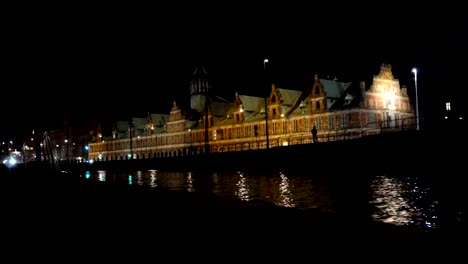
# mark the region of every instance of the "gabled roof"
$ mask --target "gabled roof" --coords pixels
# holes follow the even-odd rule
[[[298,101],[301,97],[303,93],[302,91],[284,89],[278,88],[277,91],[280,95],[282,114],[288,115],[293,110],[296,105],[298,105]]]
[[[361,101],[362,97],[361,91],[358,85],[351,85],[346,88],[346,90],[342,93],[340,98],[336,98],[333,102],[329,107],[330,110],[335,110],[351,108],[358,107]]]
[[[128,125],[129,127],[128,121],[117,121],[116,124],[117,132],[127,132],[128,130]]]
[[[165,124],[168,119],[169,115],[165,114],[150,114],[151,117],[155,128],[158,127],[164,127]]]
[[[334,80],[320,79],[320,81],[323,86],[326,93],[326,97],[331,98],[340,98],[344,92],[348,89],[351,84],[351,82],[341,82]]]
[[[228,111],[232,108],[233,104],[224,102],[214,101],[213,103],[212,101],[210,105],[212,113],[214,117],[221,117],[227,114]]]
[[[260,111],[263,107],[265,102],[264,98],[251,96],[245,95],[239,95],[244,111],[249,112],[260,112]]]

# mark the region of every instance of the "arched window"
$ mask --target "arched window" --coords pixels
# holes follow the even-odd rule
[[[274,108],[273,111],[273,116],[276,116],[276,108]]]
[[[319,86],[316,86],[315,91],[315,95],[319,95],[320,94],[320,90]]]
[[[316,103],[316,110],[320,110],[320,103],[318,100]]]
[[[271,102],[274,103],[276,102],[276,97],[274,94],[271,99]]]

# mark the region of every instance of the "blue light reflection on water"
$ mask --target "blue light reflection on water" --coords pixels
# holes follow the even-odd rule
[[[155,170],[139,171],[130,174],[101,171],[92,173],[90,179],[131,185],[135,184],[177,192],[210,193],[220,197],[243,201],[262,200],[283,207],[292,207],[302,209],[316,209],[326,212],[337,212],[336,201],[347,197],[338,197],[337,193],[336,178],[328,176],[320,176],[307,174],[299,175],[289,175],[285,173],[268,173],[226,172],[178,172],[160,171]],[[393,178],[385,176],[375,176],[369,185],[371,193],[369,202],[372,212],[370,216],[373,220],[398,225],[412,225],[428,230],[436,228],[439,224],[440,206],[438,201],[434,197],[431,188],[415,177],[407,177]]]

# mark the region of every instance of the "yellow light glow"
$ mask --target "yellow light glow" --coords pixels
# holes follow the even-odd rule
[[[396,109],[395,102],[395,95],[392,93],[386,92],[388,93],[384,93],[384,104],[385,108],[387,108],[391,110],[395,110]]]

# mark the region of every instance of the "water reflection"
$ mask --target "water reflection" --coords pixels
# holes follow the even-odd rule
[[[432,195],[430,187],[423,184],[423,181],[418,179],[417,177],[404,177],[405,188],[408,193],[410,205],[415,209],[415,223],[422,226],[424,228],[430,229],[434,228],[438,225],[439,221],[439,213],[440,213],[438,201],[434,199],[434,195]]]
[[[282,173],[280,173],[281,183],[280,181],[279,187],[280,197],[280,201],[279,205],[281,206],[288,207],[295,207],[292,196],[289,183],[289,179]]]
[[[414,178],[405,178],[401,179],[395,178],[391,178],[384,176],[377,176],[373,181],[371,185],[372,199],[370,203],[374,205],[375,212],[372,214],[372,218],[375,220],[398,225],[414,225],[419,226],[425,229],[430,229],[435,228],[438,222],[438,202],[429,195],[430,189],[421,184]]]
[[[106,181],[106,171],[100,171],[102,170],[98,171],[98,180],[103,182]]]
[[[156,170],[149,170],[150,179],[149,186],[153,188],[158,187],[157,180],[156,176],[157,172]]]
[[[186,173],[182,172],[158,172],[158,178],[160,185],[161,188],[167,189],[173,191],[187,191],[186,184]]]
[[[218,195],[222,195],[223,191],[220,187],[220,182],[218,172],[217,174],[216,172],[212,174],[212,183],[213,187],[212,189],[212,193]]]
[[[133,176],[132,175],[128,175],[128,183],[129,185],[133,185]]]
[[[249,187],[246,178],[245,178],[243,173],[239,172],[238,171],[239,177],[239,179],[237,183],[235,184],[238,186],[238,190],[235,193],[235,195],[237,195],[239,199],[243,201],[247,201],[252,200],[249,196]]]
[[[137,185],[143,185],[142,176],[142,171],[137,171]]]
[[[132,173],[99,170],[91,172],[87,170],[84,174],[84,178],[106,182],[111,182],[115,184],[148,186],[152,188],[159,188],[171,191],[209,193],[214,194],[222,198],[237,199],[241,201],[262,200],[283,207],[293,207],[303,209],[315,209],[327,212],[336,212],[336,203],[338,199],[348,199],[340,195],[338,185],[339,177],[314,175],[310,174],[292,174],[264,172],[260,173],[232,172],[195,172],[159,171],[154,169],[145,171],[136,171]],[[415,225],[427,230],[436,228],[439,224],[440,206],[429,187],[423,180],[416,177],[398,177],[376,176],[370,184],[371,193],[370,202],[372,211],[370,215],[374,220],[400,225]],[[460,211],[456,216],[458,222],[466,221],[466,213]]]
[[[372,188],[374,200],[370,202],[373,203],[377,209],[372,216],[373,219],[395,224],[400,225],[411,223],[411,216],[412,214],[410,206],[407,199],[402,194],[403,190],[401,184],[397,180],[388,178],[384,176],[378,176],[373,182]]]
[[[221,197],[225,197],[230,199],[234,198],[244,201],[250,201],[254,199],[263,200],[284,207],[294,207],[307,209],[312,208],[330,212],[335,211],[335,197],[332,195],[334,186],[328,177],[313,176],[305,175],[289,175],[287,176],[283,173],[256,173],[234,172],[192,172],[160,171],[152,169],[145,171],[135,171],[135,173],[121,173],[113,171],[96,171],[90,176],[85,176],[93,179],[111,182],[115,184],[136,185],[148,186],[152,188],[161,188],[169,191],[211,193]]]
[[[187,192],[195,192],[195,190],[193,186],[193,183],[192,172],[188,172],[187,176],[186,183]]]

